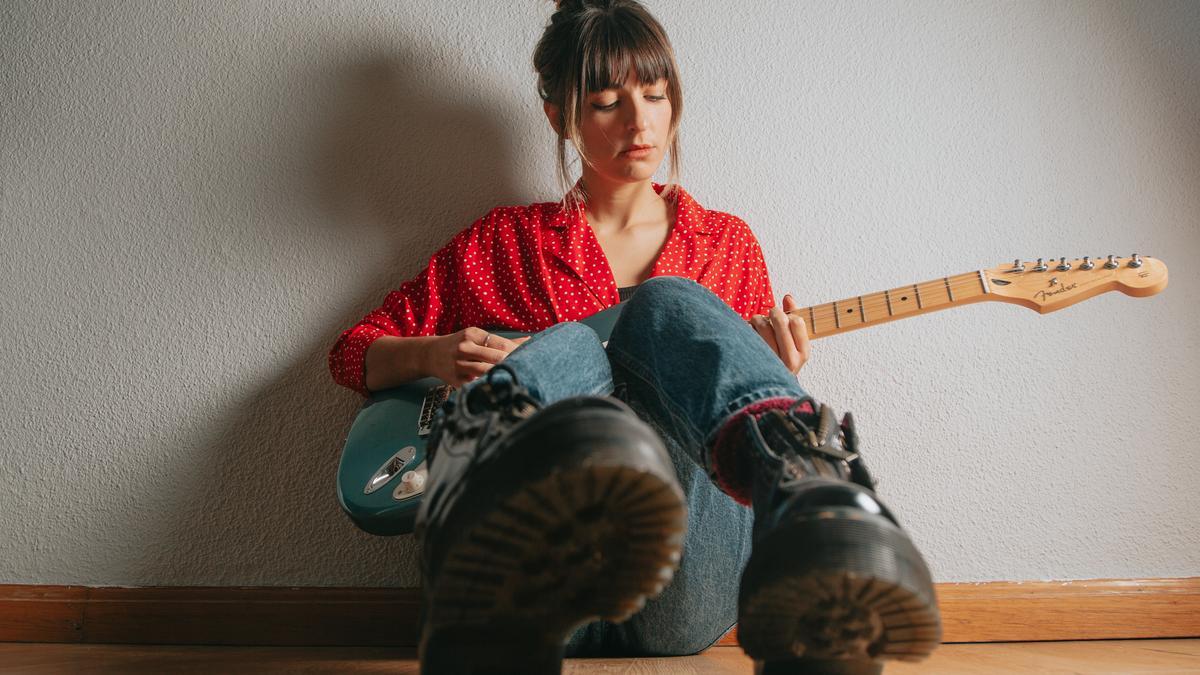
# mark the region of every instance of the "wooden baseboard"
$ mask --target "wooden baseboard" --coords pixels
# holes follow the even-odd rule
[[[420,591],[413,589],[307,588],[215,588],[171,587],[137,588],[0,585],[0,642],[71,642],[94,643],[249,645],[362,645],[415,647]],[[1171,579],[1004,582],[938,584],[937,591],[944,620],[944,642],[977,642],[1200,637],[1200,577]],[[737,644],[733,631],[718,644]]]

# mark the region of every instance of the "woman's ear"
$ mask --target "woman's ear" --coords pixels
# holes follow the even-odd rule
[[[543,101],[543,108],[550,124],[558,136],[566,138],[563,134],[561,111],[560,107],[548,101]]]

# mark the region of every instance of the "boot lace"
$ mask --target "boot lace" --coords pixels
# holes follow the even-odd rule
[[[812,399],[807,397],[796,401],[786,413],[785,418],[793,428],[793,432],[801,443],[801,448],[810,455],[822,455],[830,460],[843,462],[848,469],[850,480],[873,491],[876,484],[867,469],[858,451],[858,438],[852,414],[847,412],[840,423],[835,422],[835,417],[831,407],[822,403],[818,407]],[[816,429],[812,424],[815,408]]]
[[[502,363],[496,365],[487,372],[482,383],[470,390],[460,389],[443,405],[443,414],[435,418],[427,445],[431,462],[445,431],[462,432],[466,438],[477,438],[480,445],[487,443],[518,421],[527,418],[540,407],[540,403],[529,394],[528,389],[520,385],[516,374],[510,366]],[[496,380],[496,372],[505,372],[510,376],[506,379]]]

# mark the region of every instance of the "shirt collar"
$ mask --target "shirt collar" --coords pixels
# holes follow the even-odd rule
[[[676,186],[675,192],[676,196],[675,228],[683,232],[689,232],[706,235],[713,233],[707,222],[706,210],[680,186]],[[543,223],[545,227],[558,230],[567,229],[572,225],[582,223],[583,215],[580,209],[563,209],[560,203],[555,209],[550,218]],[[651,183],[657,193],[662,194],[665,185],[657,183]]]

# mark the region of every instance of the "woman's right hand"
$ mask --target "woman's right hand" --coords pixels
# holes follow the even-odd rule
[[[510,353],[530,337],[526,336],[511,340],[477,327],[469,327],[455,333],[438,337],[427,344],[426,362],[431,374],[452,386],[459,387],[477,378],[505,359]]]

